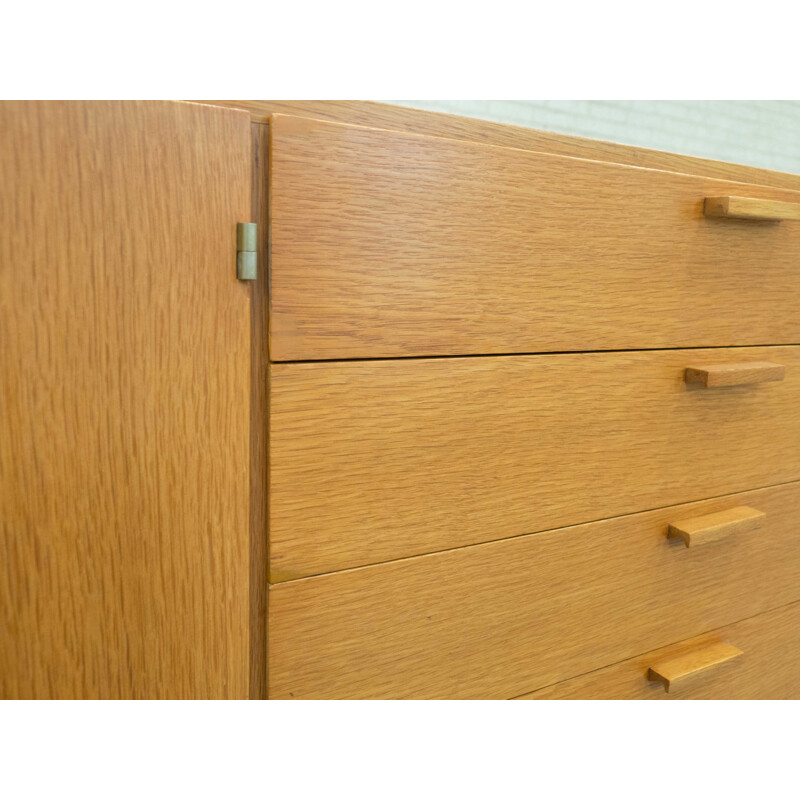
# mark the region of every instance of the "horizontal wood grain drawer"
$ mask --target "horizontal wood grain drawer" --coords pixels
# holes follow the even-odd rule
[[[501,147],[280,116],[271,119],[270,202],[271,230],[271,358],[296,360],[800,343],[800,232],[798,192]]]
[[[281,698],[510,698],[786,604],[800,599],[800,483],[791,484],[379,565],[270,586],[268,668],[270,696]],[[697,547],[685,547],[683,540],[667,537],[671,524],[744,507],[764,513],[761,526]]]
[[[800,699],[800,670],[797,663],[800,650],[800,602],[745,620],[697,638],[629,659],[582,676],[550,686],[519,698],[526,699]],[[652,672],[653,665],[681,663],[688,659],[708,668],[687,675],[683,685],[671,686],[668,693]],[[741,655],[714,663],[703,664],[702,654],[724,642],[740,651]]]
[[[540,531],[800,479],[800,347],[748,348],[271,365],[270,409],[270,575],[273,582]],[[688,383],[687,373],[701,377]]]

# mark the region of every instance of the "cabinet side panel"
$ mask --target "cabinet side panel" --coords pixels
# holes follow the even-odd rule
[[[4,698],[232,698],[248,696],[249,624],[249,553],[250,289],[235,278],[236,223],[250,217],[250,121],[244,112],[185,103],[149,102],[0,103],[0,522],[0,696]]]

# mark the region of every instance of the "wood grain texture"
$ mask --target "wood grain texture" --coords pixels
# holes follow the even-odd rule
[[[708,644],[679,656],[663,661],[657,661],[648,670],[648,680],[661,682],[668,694],[686,688],[700,679],[707,679],[709,670],[717,670],[724,664],[742,655],[742,651],[726,642],[722,641]]]
[[[762,511],[745,506],[738,506],[716,513],[670,523],[667,535],[671,538],[681,537],[686,547],[696,547],[713,543],[734,535],[740,536],[749,534],[759,529],[764,523],[766,515]]]
[[[715,194],[756,192],[766,200],[800,201],[799,193],[532,152],[277,116],[271,122],[271,285],[270,352],[272,360],[298,360],[800,343],[800,317],[796,312],[800,291],[799,226],[714,219],[703,216],[703,198]]]
[[[777,363],[752,361],[741,363],[729,363],[701,366],[690,366],[686,368],[685,375],[686,382],[692,384],[698,384],[706,388],[737,386],[777,381],[782,381],[785,377],[785,366]]]
[[[734,197],[709,197],[705,199],[704,212],[706,216],[767,221],[800,220],[800,203],[790,203],[758,198]]]
[[[277,698],[509,698],[708,631],[800,598],[800,539],[797,535],[800,485],[796,483],[675,508],[671,508],[270,586],[269,694]],[[765,510],[768,519],[759,536],[734,537],[716,547],[689,549],[665,535],[671,519],[716,512],[741,503]],[[749,654],[750,645],[730,639]]]
[[[482,542],[800,479],[800,346],[721,350],[661,351],[271,365],[270,427],[270,573],[272,582]],[[778,361],[788,368],[784,382],[708,391],[683,382],[686,363],[733,359]]]
[[[561,155],[613,162],[647,168],[701,175],[708,177],[800,190],[800,175],[784,173],[758,168],[534,129],[461,116],[367,101],[261,100],[226,100],[222,101],[203,101],[247,110],[257,122],[268,123],[274,114],[313,118],[318,120],[394,130],[423,135],[545,152]]]
[[[748,619],[688,641],[672,645],[545,688],[518,698],[542,700],[573,699],[754,699],[775,700],[800,699],[800,672],[797,668],[797,654],[800,649],[800,602]],[[667,694],[661,683],[648,681],[647,672],[650,665],[659,660],[679,657],[720,641],[728,641],[743,651],[743,655],[716,669],[703,678]]]
[[[171,102],[47,102],[0,104],[0,409],[0,695],[4,698],[244,698],[249,694],[249,547],[250,289],[235,279],[235,225],[250,215],[250,120],[242,111]]]
[[[268,487],[268,270],[268,250],[267,243],[268,215],[267,200],[268,130],[263,124],[252,123],[252,219],[258,226],[257,254],[259,267],[257,280],[251,282],[251,359],[250,484],[250,591],[251,595],[250,618],[251,644],[250,673],[250,699],[266,699],[266,677],[268,551],[267,522]]]

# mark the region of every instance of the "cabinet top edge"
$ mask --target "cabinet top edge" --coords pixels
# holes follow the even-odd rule
[[[800,175],[640,147],[449,114],[369,101],[339,100],[211,100],[194,102],[234,108],[249,112],[252,123],[268,123],[273,114],[307,117],[324,121],[380,128],[424,135],[538,151],[554,154],[689,174],[781,188],[800,190]]]

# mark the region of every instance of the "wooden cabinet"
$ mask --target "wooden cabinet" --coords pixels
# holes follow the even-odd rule
[[[371,103],[2,103],[2,320],[2,490],[0,694],[9,697],[507,698],[518,697],[800,697],[793,626],[800,601],[800,316],[800,177]],[[236,224],[258,223],[258,279],[236,281]]]

